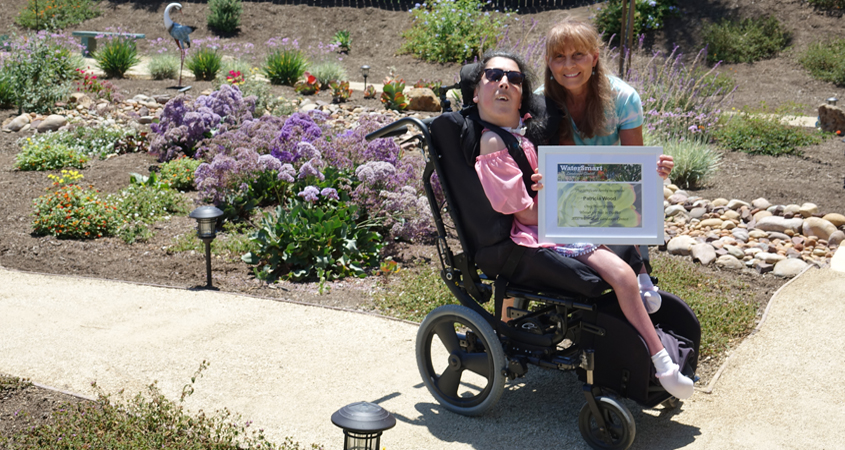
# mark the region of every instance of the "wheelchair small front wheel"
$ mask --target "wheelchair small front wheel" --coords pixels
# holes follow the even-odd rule
[[[613,398],[601,396],[595,398],[599,410],[607,427],[603,429],[597,423],[593,412],[588,403],[582,407],[579,416],[579,429],[586,442],[594,449],[628,449],[633,443],[636,432],[636,427],[632,414],[625,406]]]
[[[460,305],[444,305],[429,313],[420,326],[416,342],[416,354],[419,371],[426,387],[439,403],[448,410],[462,415],[475,416],[483,414],[495,405],[503,393],[506,379],[505,372],[507,363],[502,346],[493,328],[475,311]]]

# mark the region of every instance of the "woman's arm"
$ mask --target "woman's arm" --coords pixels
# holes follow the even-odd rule
[[[642,125],[636,128],[624,130],[619,130],[620,141],[621,145],[640,146],[644,146],[644,141],[642,133]],[[658,174],[663,180],[667,179],[674,165],[673,157],[668,155],[662,154],[659,158],[657,168]]]
[[[535,197],[534,203],[529,207],[514,214],[515,218],[521,223],[527,225],[538,225],[538,210],[537,197]],[[531,175],[531,180],[535,183],[530,187],[537,192],[543,188],[543,184],[541,183],[542,177],[538,169],[535,169],[535,173]]]

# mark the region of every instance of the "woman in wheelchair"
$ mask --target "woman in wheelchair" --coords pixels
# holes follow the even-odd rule
[[[499,127],[515,136],[533,173],[530,177],[535,191],[543,188],[538,168],[537,152],[531,141],[525,137],[527,128],[535,129],[543,123],[532,123],[531,111],[536,111],[530,89],[531,81],[524,62],[519,56],[504,52],[487,52],[472,77],[474,87],[473,100],[486,127],[481,135],[480,153],[475,162],[475,169],[485,193],[495,211],[514,217],[510,235],[512,241],[518,245],[531,248],[548,247],[562,258],[573,258],[591,267],[614,289],[623,314],[645,341],[660,383],[671,395],[681,399],[690,397],[693,392],[693,381],[682,374],[665,349],[654,328],[640,294],[637,275],[629,265],[606,247],[587,243],[562,245],[539,243],[537,227],[538,220],[536,197],[527,191],[520,165],[509,152],[503,138],[487,126]],[[560,70],[551,69],[554,79],[569,92],[580,94],[579,87],[583,88],[598,63],[598,54],[580,51],[565,47],[561,53],[565,61]],[[671,159],[662,158],[657,171],[665,180],[672,166]],[[572,144],[572,133],[563,129],[559,143]],[[638,142],[628,145],[642,145],[641,128]],[[548,61],[554,67],[557,55]],[[560,129],[566,128],[567,122],[562,120]]]

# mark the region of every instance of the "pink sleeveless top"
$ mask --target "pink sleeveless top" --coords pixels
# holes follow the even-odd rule
[[[533,198],[527,193],[522,176],[522,171],[506,149],[501,150],[487,155],[480,155],[476,158],[475,169],[486,195],[494,210],[500,213],[511,215],[531,207],[537,201],[538,195]],[[518,219],[514,218],[510,235],[512,240],[519,245],[532,248],[543,247],[552,248],[560,254],[566,257],[575,257],[595,251],[596,245],[588,243],[562,244],[546,243],[540,243],[538,237],[538,227],[521,223]],[[518,134],[512,133],[518,139],[532,170],[536,170],[538,166],[538,156],[534,145],[526,138]]]

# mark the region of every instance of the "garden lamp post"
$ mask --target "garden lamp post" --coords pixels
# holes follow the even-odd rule
[[[216,227],[217,219],[223,215],[223,212],[216,207],[208,205],[199,207],[192,211],[189,216],[197,221],[197,235],[205,244],[205,253],[207,277],[207,283],[206,288],[213,288],[212,284],[211,267],[211,242],[216,238]]]
[[[364,79],[364,92],[366,93],[367,84],[367,80],[369,73],[370,67],[367,65],[362,65],[361,68],[361,72]]]
[[[357,402],[345,406],[333,414],[331,418],[333,424],[343,429],[344,433],[344,443],[343,450],[380,450],[380,437],[382,432],[395,426],[396,420],[389,412],[378,405],[367,402]]]
[[[838,100],[836,97],[831,97],[826,99],[826,103],[829,105],[836,106],[836,104]]]

